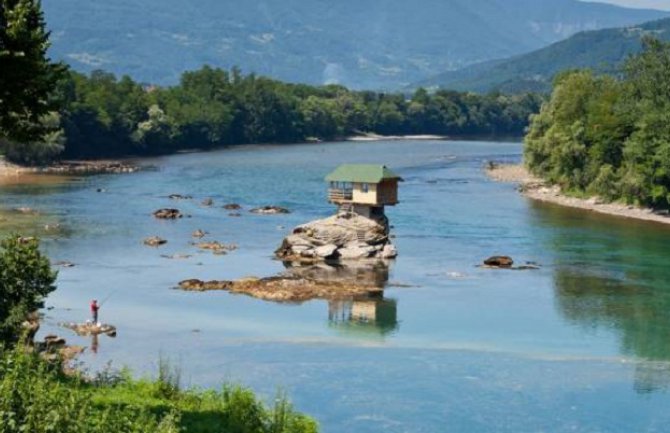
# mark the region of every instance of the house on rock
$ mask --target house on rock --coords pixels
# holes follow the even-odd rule
[[[326,180],[329,184],[328,196],[329,202],[337,205],[340,212],[352,213],[369,218],[384,218],[384,207],[398,205],[398,185],[403,179],[384,165],[356,164],[343,164],[326,176]]]

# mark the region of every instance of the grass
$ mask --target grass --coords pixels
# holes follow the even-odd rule
[[[179,371],[164,360],[159,361],[159,379],[134,379],[128,371],[117,372],[105,371],[91,380],[63,375],[59,366],[50,365],[36,356],[17,349],[0,353],[0,433],[16,433],[20,432],[43,433],[51,432],[66,433],[144,433],[317,433],[318,427],[314,420],[295,411],[284,395],[279,395],[273,407],[269,408],[258,399],[253,392],[240,386],[226,385],[219,391],[195,389],[181,389]]]

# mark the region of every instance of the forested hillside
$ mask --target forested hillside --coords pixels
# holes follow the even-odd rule
[[[533,52],[511,58],[486,62],[455,71],[446,72],[430,79],[419,82],[416,86],[434,87],[464,91],[487,92],[493,91],[512,92],[532,91],[550,93],[553,77],[558,73],[564,70],[580,68],[589,68],[597,72],[616,73],[625,60],[631,55],[642,51],[642,37],[649,35],[662,40],[670,40],[670,19],[663,19],[636,26],[581,32],[565,40]]]
[[[142,82],[158,84],[176,84],[182,72],[197,69],[205,64],[226,69],[238,66],[248,73],[256,73],[285,81],[315,84],[337,83],[358,89],[396,89],[430,76],[476,62],[524,53],[563,39],[578,31],[635,24],[663,17],[664,12],[626,9],[609,5],[570,0],[417,0],[409,2],[385,0],[279,0],[233,0],[113,0],[44,0],[43,4],[53,37],[52,56],[65,61],[81,72],[103,69],[119,75],[127,74]]]

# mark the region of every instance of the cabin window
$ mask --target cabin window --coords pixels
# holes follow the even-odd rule
[[[361,186],[362,192],[364,193],[368,193],[369,189],[369,187],[368,183],[363,183]]]

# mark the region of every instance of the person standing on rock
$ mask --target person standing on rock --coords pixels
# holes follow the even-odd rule
[[[98,312],[100,307],[95,299],[91,301],[90,308],[94,325],[98,325]]]

